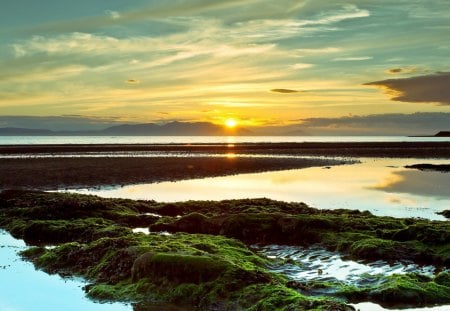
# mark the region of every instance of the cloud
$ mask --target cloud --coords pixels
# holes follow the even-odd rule
[[[136,84],[140,83],[140,81],[136,79],[129,79],[125,81],[125,83],[130,84]]]
[[[110,10],[106,10],[105,12],[111,19],[116,20],[121,18],[121,16],[119,12]]]
[[[360,61],[373,59],[373,57],[369,56],[363,56],[359,57],[344,57],[334,58],[333,61]]]
[[[88,32],[116,25],[119,21],[122,26],[134,23],[143,23],[152,20],[165,20],[188,16],[204,17],[213,15],[231,25],[239,19],[249,26],[247,22],[253,20],[257,25],[260,20],[263,24],[266,20],[277,21],[273,17],[285,16],[288,21],[287,27],[293,31],[305,26],[322,25],[327,25],[347,20],[361,18],[370,16],[370,12],[353,5],[344,5],[330,10],[330,6],[325,6],[321,9],[319,14],[313,14],[311,19],[297,20],[288,20],[290,16],[295,16],[297,11],[301,9],[303,5],[297,1],[290,1],[274,5],[272,0],[233,0],[223,1],[192,0],[188,1],[156,1],[149,5],[143,6],[138,9],[120,12],[105,9],[106,14],[56,22],[51,22],[21,29],[23,33],[39,34],[61,32]]]
[[[386,73],[391,74],[407,74],[415,72],[418,70],[416,67],[406,67],[402,68],[398,67],[396,68],[392,68],[387,70]]]
[[[300,69],[305,69],[310,68],[314,66],[313,64],[305,63],[297,63],[293,65],[290,67],[297,70]]]
[[[317,54],[334,53],[342,51],[342,49],[341,48],[333,47],[325,47],[323,48],[313,48],[305,49],[307,48],[301,49],[297,49],[296,52],[298,52],[301,54]]]
[[[315,135],[433,135],[439,131],[444,130],[448,130],[450,126],[450,113],[433,113],[396,114],[377,114],[362,116],[349,116],[334,118],[312,118],[302,119],[299,125],[301,129]]]
[[[179,16],[185,16],[190,14],[197,15],[226,8],[240,7],[243,3],[252,3],[256,0],[239,0],[217,1],[195,0],[183,1],[178,2],[172,1],[155,1],[153,4],[141,7],[137,10],[126,11],[119,13],[108,9],[104,14],[97,16],[92,16],[71,20],[45,23],[31,28],[24,28],[22,31],[29,33],[64,32],[89,31],[96,29],[115,25],[119,19],[122,25],[131,23],[147,21],[151,19],[161,19]]]
[[[378,86],[387,90],[387,93],[392,95],[391,100],[395,101],[408,102],[431,103],[437,103],[443,105],[450,105],[450,73],[443,72],[433,74],[400,79],[391,79],[366,83],[363,85]]]
[[[400,73],[404,70],[401,68],[392,68],[394,69],[389,69],[388,72],[391,73]]]
[[[274,93],[290,94],[291,93],[298,93],[301,91],[296,90],[280,88],[276,88],[278,89],[271,89],[270,91]]]

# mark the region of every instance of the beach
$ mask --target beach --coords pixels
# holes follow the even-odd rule
[[[0,145],[0,226],[4,239],[14,244],[14,238],[26,241],[19,254],[38,269],[70,279],[78,277],[87,296],[95,301],[112,303],[121,310],[232,310],[257,308],[261,310],[285,309],[300,310],[318,309],[351,311],[370,302],[379,309],[434,306],[439,310],[450,302],[448,294],[449,264],[448,243],[449,223],[435,213],[443,208],[419,207],[424,202],[447,202],[446,190],[433,186],[436,181],[446,181],[450,155],[450,142],[403,143],[399,142],[354,143],[155,144],[151,145]],[[351,206],[313,208],[299,200],[323,188],[316,196],[334,201],[347,196],[356,198]],[[291,203],[264,198],[252,199],[254,193],[269,194],[268,188],[276,188],[285,195],[299,194]],[[153,201],[151,191],[157,182],[164,190],[165,184],[181,185],[164,201]],[[141,186],[150,198],[129,200]],[[232,198],[218,202],[221,193],[218,185],[230,185],[224,189]],[[424,215],[428,218],[411,217],[413,200],[420,202],[415,215]],[[118,198],[108,198],[108,189],[120,189]],[[378,215],[383,199],[394,205],[391,211],[389,205]],[[177,201],[177,192],[186,194],[184,201]],[[4,270],[11,274],[12,265],[6,264]],[[257,188],[250,188],[245,182],[246,178]],[[368,209],[370,201],[374,205],[372,214]],[[245,195],[236,199],[239,189]],[[369,197],[365,202],[357,196]],[[81,194],[102,194],[106,197]],[[397,191],[412,191],[408,195]],[[76,304],[81,298],[71,298]]]
[[[326,166],[350,163],[360,157],[428,158],[443,159],[450,158],[450,142],[433,142],[411,143],[392,142],[380,143],[329,143],[223,144],[166,144],[144,145],[58,145],[0,146],[0,188],[4,189],[13,187],[33,189],[58,189],[159,182],[247,173],[294,169],[318,166]]]

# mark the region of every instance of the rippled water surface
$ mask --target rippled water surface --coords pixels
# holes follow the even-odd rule
[[[287,276],[293,280],[302,282],[307,281],[339,281],[351,285],[359,286],[368,285],[378,280],[375,276],[382,275],[403,274],[412,272],[416,272],[431,276],[436,269],[432,266],[419,266],[413,263],[407,262],[397,262],[393,264],[381,260],[373,262],[356,261],[345,259],[338,253],[328,251],[320,247],[314,247],[306,248],[298,246],[274,245],[260,246],[255,246],[259,253],[269,258],[278,259],[270,268],[273,271]]]

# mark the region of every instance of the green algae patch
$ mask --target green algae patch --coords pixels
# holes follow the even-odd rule
[[[372,300],[383,304],[402,303],[425,305],[439,303],[450,303],[449,272],[445,270],[450,264],[449,222],[431,221],[420,219],[401,219],[374,216],[367,212],[340,210],[317,210],[300,203],[286,203],[266,199],[211,201],[191,201],[179,203],[163,203],[102,198],[72,194],[11,190],[0,193],[0,227],[33,246],[22,252],[22,256],[44,271],[69,276],[82,276],[90,283],[84,289],[90,298],[102,301],[126,301],[136,303],[138,308],[147,304],[170,303],[201,309],[248,310],[350,310],[344,302]],[[381,276],[375,285],[359,288],[336,282],[294,282],[281,275],[269,271],[270,260],[257,255],[248,244],[318,245],[360,260],[407,260],[417,263],[433,264],[444,270],[432,278],[413,274]],[[132,233],[134,227],[149,227],[151,234]]]
[[[137,281],[143,278],[159,278],[163,277],[175,283],[199,283],[211,281],[216,279],[222,274],[226,273],[231,265],[220,258],[215,258],[211,256],[193,255],[188,255],[172,253],[157,253],[147,252],[138,257],[133,263],[132,272],[132,277],[133,281]]]
[[[438,284],[431,279],[421,275],[411,274],[405,275],[395,275],[387,277],[384,283],[369,292],[368,296],[377,301],[384,303],[394,301],[412,305],[417,304],[421,305],[425,304],[442,303],[448,303],[450,300],[450,288],[446,286]]]
[[[431,221],[420,219],[397,219],[390,217],[377,217],[367,213],[354,213],[347,211],[329,211],[311,212],[307,214],[287,214],[279,212],[273,213],[242,213],[207,216],[192,213],[178,218],[165,218],[155,223],[150,225],[150,231],[157,231],[200,233],[222,235],[240,240],[250,244],[257,243],[268,244],[272,243],[279,244],[308,246],[315,244],[319,244],[333,251],[339,251],[356,259],[376,260],[381,259],[390,261],[399,260],[409,260],[424,264],[433,264],[444,267],[450,265],[450,222]]]

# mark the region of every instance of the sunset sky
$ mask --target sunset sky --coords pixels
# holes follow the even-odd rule
[[[446,0],[413,1],[409,0],[308,1],[290,0],[167,1],[153,0],[80,0],[76,1],[46,0],[0,1],[0,126],[13,125],[9,120],[23,116],[82,118],[102,122],[129,122],[204,121],[220,124],[233,117],[240,126],[282,126],[327,119],[340,120],[394,117],[402,118],[426,116],[431,123],[434,117],[450,121],[450,2]]]

